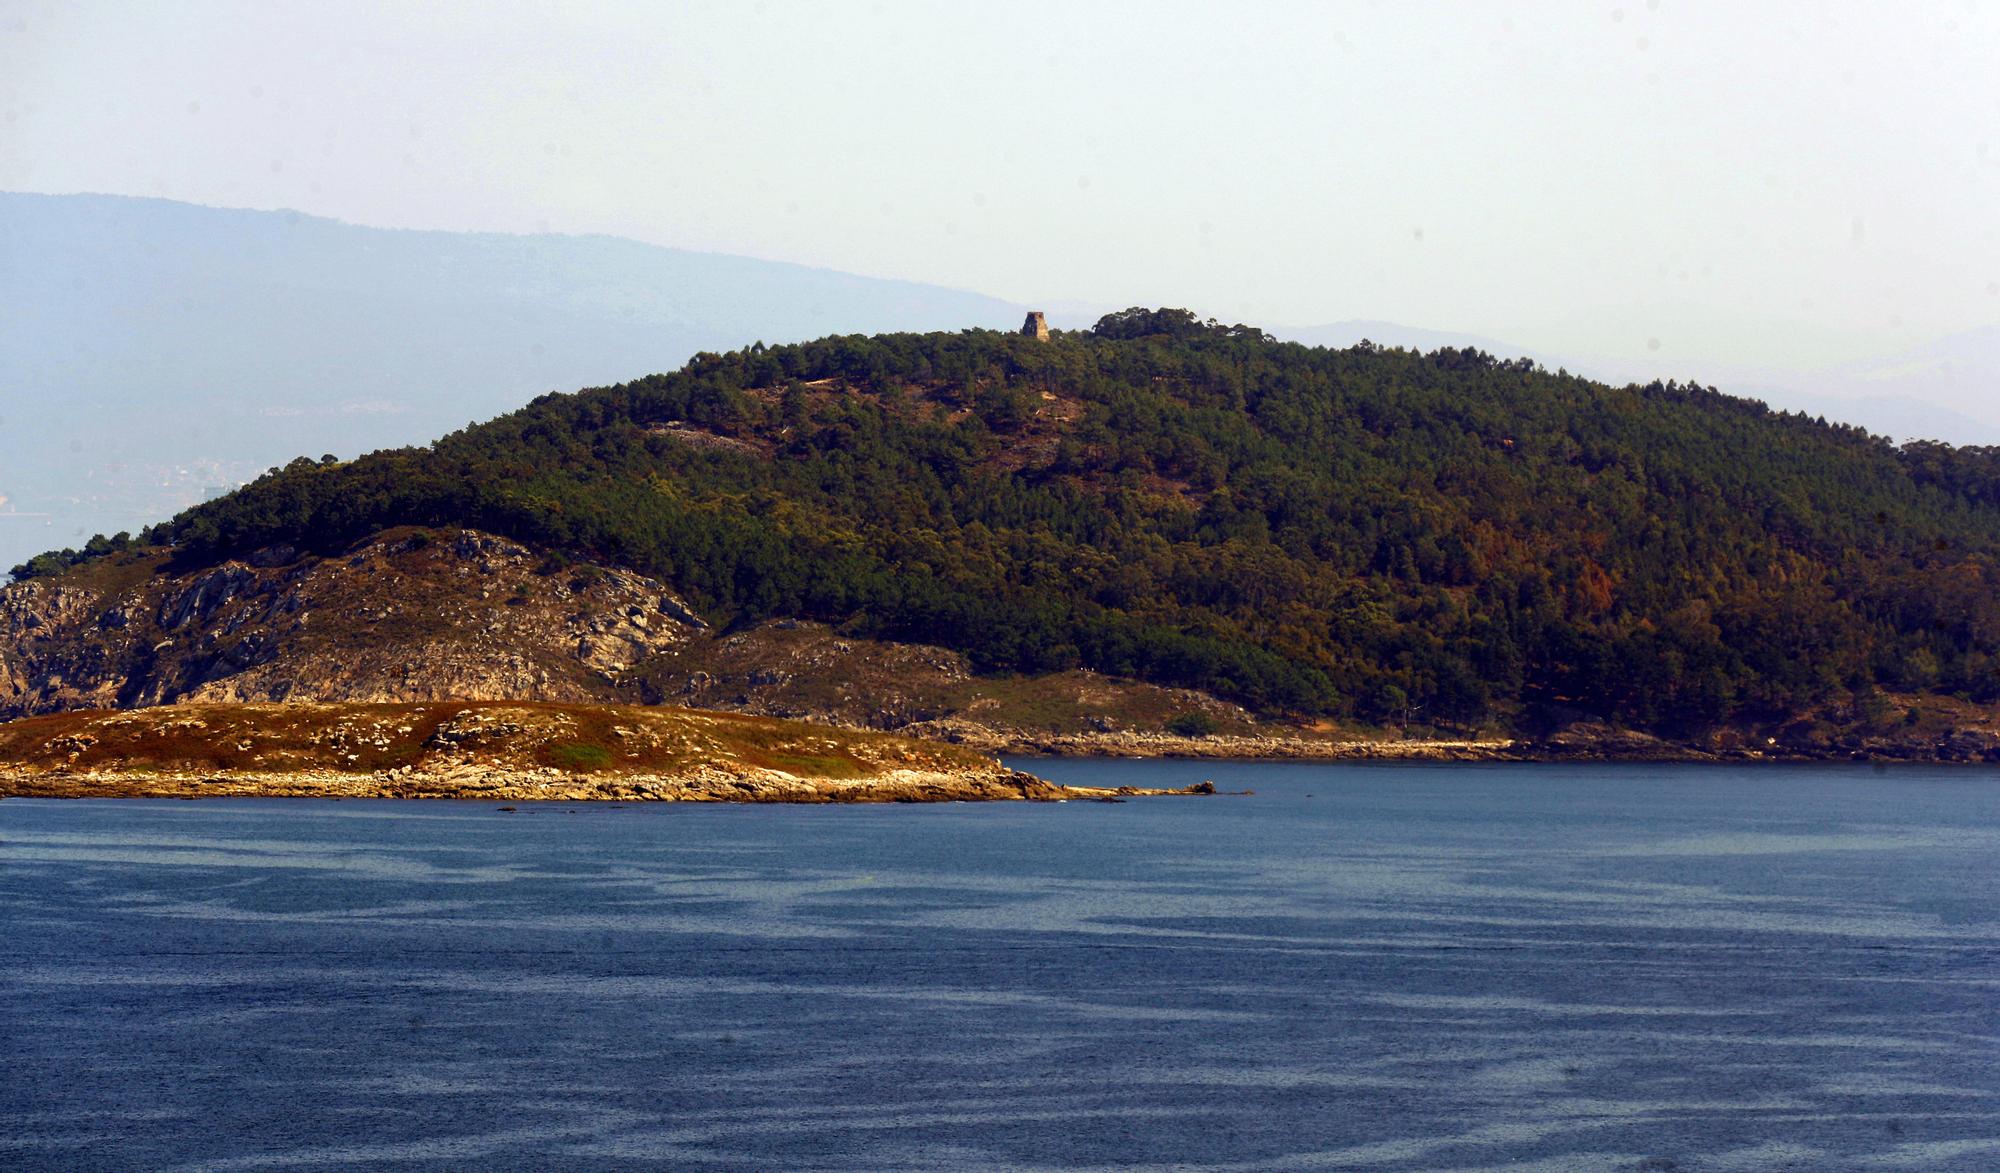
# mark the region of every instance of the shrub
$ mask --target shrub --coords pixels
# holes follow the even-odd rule
[[[1214,717],[1204,712],[1195,711],[1178,714],[1168,721],[1166,727],[1169,732],[1183,737],[1206,737],[1216,732],[1219,724]]]

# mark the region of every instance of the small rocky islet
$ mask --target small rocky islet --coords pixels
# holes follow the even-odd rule
[[[280,797],[482,799],[504,801],[585,800],[789,803],[1063,800],[1141,794],[1213,793],[1206,783],[1176,791],[1058,786],[969,749],[884,734],[745,715],[662,707],[509,703],[180,705],[125,711],[70,712],[0,724],[0,797]]]

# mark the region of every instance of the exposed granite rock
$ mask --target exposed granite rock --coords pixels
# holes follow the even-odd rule
[[[104,587],[30,581],[0,589],[0,718],[69,710],[178,703],[295,700],[388,701],[443,699],[611,700],[618,674],[685,641],[707,625],[655,579],[590,565],[553,569],[521,545],[468,530],[439,541],[427,533],[387,533],[333,557],[304,557],[283,547],[185,575],[163,570]]]
[[[2000,762],[2000,736],[1991,732],[1975,730],[1955,730],[1939,741],[1937,748],[1937,758],[1946,761],[1973,761]]]

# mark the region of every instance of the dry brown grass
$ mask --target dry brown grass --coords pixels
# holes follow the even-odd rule
[[[662,774],[708,765],[778,770],[804,777],[862,779],[896,768],[957,769],[984,760],[971,751],[878,733],[860,732],[784,720],[674,708],[502,702],[423,704],[331,704],[185,705],[126,711],[86,711],[28,718],[0,725],[0,764],[86,773],[96,771],[214,773],[327,771],[362,774],[434,765],[442,759],[515,769],[549,768],[574,774]]]

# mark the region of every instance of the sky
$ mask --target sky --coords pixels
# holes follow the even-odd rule
[[[1549,353],[1803,369],[1866,358],[2000,322],[2000,8],[1990,3],[1324,3],[845,4],[733,3],[64,3],[0,0],[0,190],[148,194],[229,207],[288,208],[384,227],[595,233],[955,286],[1022,302],[1173,305],[1265,326],[1375,318],[1496,338]]]

